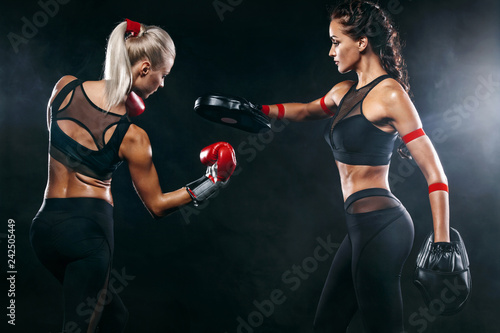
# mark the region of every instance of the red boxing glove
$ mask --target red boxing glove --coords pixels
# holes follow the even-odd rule
[[[128,96],[126,102],[126,107],[128,114],[130,117],[134,117],[138,116],[144,112],[145,110],[145,105],[143,101],[135,92],[131,91]]]
[[[224,182],[228,180],[233,173],[235,169],[237,163],[234,150],[230,144],[226,142],[218,142],[204,148],[200,153],[200,161],[205,165],[209,167],[216,165],[215,170],[217,181],[221,181]]]
[[[199,179],[186,185],[186,189],[192,198],[195,206],[214,195],[218,190],[222,186],[227,182],[233,173],[237,164],[233,147],[229,143],[223,142],[219,142],[203,148],[200,154],[200,161],[207,166],[206,174]]]

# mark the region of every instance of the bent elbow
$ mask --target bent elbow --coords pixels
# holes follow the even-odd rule
[[[158,211],[159,210],[148,209],[149,212],[153,219],[158,220],[162,218],[163,217],[162,212]]]
[[[155,220],[158,220],[171,214],[179,210],[179,207],[174,207],[166,210],[156,211],[151,211],[150,209],[150,213]]]
[[[159,205],[153,205],[155,204],[148,206],[146,206],[149,212],[152,216],[155,219],[159,219],[165,216],[166,214],[165,210],[160,207]]]
[[[160,203],[156,203],[149,206],[146,206],[148,210],[154,219],[157,220],[169,215],[179,210],[179,206],[161,205]]]
[[[158,219],[164,216],[165,215],[164,210],[161,205],[157,202],[143,199],[143,203],[145,207],[150,214],[154,219]]]

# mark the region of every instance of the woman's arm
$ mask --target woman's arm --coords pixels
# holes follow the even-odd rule
[[[120,157],[127,161],[134,186],[139,196],[151,214],[155,217],[161,217],[166,215],[174,209],[192,201],[191,197],[184,187],[173,192],[163,193],[160,186],[157,172],[152,160],[152,151],[150,142],[146,132],[137,126],[132,124],[128,130],[120,147]]]
[[[293,121],[301,121],[321,119],[327,118],[332,116],[337,112],[337,108],[342,98],[352,85],[353,81],[343,81],[334,86],[324,97],[315,100],[309,103],[290,103],[269,105],[268,116],[272,118],[277,118],[279,119],[284,118]],[[263,111],[265,111],[265,106],[263,106]]]
[[[384,98],[382,98],[384,106],[391,124],[399,133],[402,137],[422,127],[421,121],[416,110],[407,93],[403,90],[401,86],[394,81],[394,84],[384,89]],[[429,186],[433,184],[440,183],[447,184],[447,178],[444,171],[438,156],[428,136],[423,135],[414,139],[407,143],[407,147],[415,161],[421,170]],[[429,197],[432,213],[434,229],[434,242],[450,242],[449,229],[449,196],[447,191],[441,190],[437,190],[429,194]]]

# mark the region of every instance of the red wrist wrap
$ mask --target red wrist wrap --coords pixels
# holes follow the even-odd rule
[[[285,111],[285,107],[281,104],[277,104],[278,110],[278,114],[277,119],[282,119],[284,117]]]
[[[420,128],[416,130],[409,133],[402,137],[403,142],[406,144],[407,144],[417,138],[425,135],[425,133],[422,128]]]
[[[265,115],[269,115],[270,109],[269,105],[262,105],[262,109],[261,110]]]
[[[325,102],[325,97],[327,96],[325,96],[320,100],[320,104],[324,112],[329,115],[331,116],[335,115],[333,114],[335,113],[330,110],[328,108]]]
[[[429,194],[435,191],[439,191],[439,190],[448,192],[448,185],[443,183],[435,183],[430,185],[429,184],[428,190],[429,188]]]

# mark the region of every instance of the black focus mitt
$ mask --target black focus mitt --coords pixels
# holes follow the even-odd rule
[[[261,110],[261,106],[253,104],[243,98],[232,96],[227,96],[219,94],[205,94],[197,99],[193,108],[197,114],[213,122],[229,126],[249,132],[256,133],[260,132],[264,130],[269,130],[271,127],[269,119]]]
[[[419,252],[417,259],[414,279],[414,283],[421,293],[427,306],[437,314],[444,315],[451,315],[460,311],[463,307],[469,296],[471,289],[471,277],[467,252],[461,236],[456,229],[450,227],[450,243],[442,242],[433,243],[434,234],[431,232],[424,242]]]

